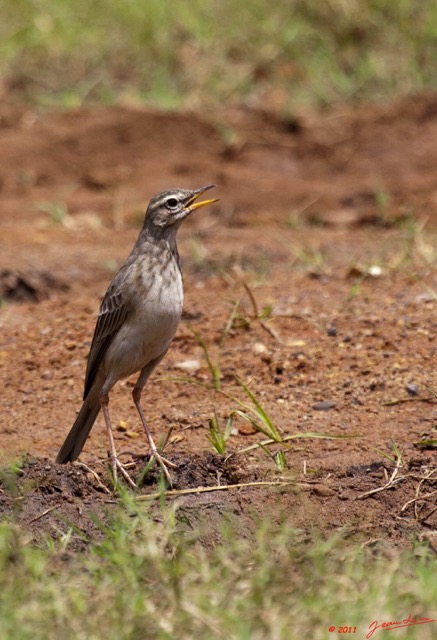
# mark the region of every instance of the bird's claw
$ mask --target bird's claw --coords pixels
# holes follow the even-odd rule
[[[173,463],[164,457],[155,449],[151,451],[152,453],[151,459],[155,458],[156,461],[160,467],[170,487],[174,485],[169,471],[167,467],[177,468],[177,465]]]
[[[117,470],[119,470],[124,479],[127,483],[133,490],[138,488],[136,484],[132,479],[121,462],[119,461],[117,457],[111,457],[111,464],[114,483],[115,488],[119,487],[118,486],[118,475]]]

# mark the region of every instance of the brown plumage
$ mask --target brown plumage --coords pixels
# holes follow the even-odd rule
[[[197,202],[197,197],[214,186],[210,185],[196,190],[172,189],[163,192],[152,198],[146,212],[144,223],[130,256],[111,282],[101,304],[88,359],[85,380],[83,405],[56,459],[59,464],[76,460],[81,452],[99,412],[102,408],[108,433],[111,461],[115,478],[118,468],[130,485],[135,485],[117,458],[114,444],[108,406],[110,391],[116,382],[135,373],[140,373],[132,394],[147,436],[152,454],[160,465],[171,484],[171,479],[163,457],[158,451],[149,430],[140,402],[141,393],[151,373],[166,353],[175,334],[182,313],[183,295],[182,275],[176,241],[177,230],[184,219],[194,210],[217,201],[213,199]]]

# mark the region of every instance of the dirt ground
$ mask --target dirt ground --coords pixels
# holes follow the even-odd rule
[[[42,115],[11,103],[0,106],[0,226],[0,291],[1,459],[0,512],[7,517],[14,517],[38,539],[47,533],[58,538],[74,523],[73,541],[79,546],[98,533],[92,514],[103,514],[116,500],[108,491],[107,440],[100,416],[79,460],[87,465],[54,465],[55,456],[80,406],[84,372],[99,302],[111,278],[131,250],[149,197],[168,187],[216,184],[217,205],[200,210],[180,229],[179,244],[185,276],[185,312],[174,345],[143,393],[145,411],[158,442],[172,429],[165,453],[174,463],[174,491],[235,484],[244,486],[178,495],[178,512],[201,527],[206,544],[215,542],[224,516],[233,519],[243,535],[249,535],[258,518],[288,519],[292,528],[329,533],[343,528],[367,545],[378,540],[405,547],[420,538],[437,548],[436,468],[436,351],[437,95],[422,95],[393,105],[341,108],[291,118],[239,108],[207,115],[165,113],[118,107]],[[110,397],[117,448],[137,479],[147,459],[147,446],[131,399],[132,379],[118,385]],[[215,409],[222,429],[232,411],[252,403],[235,377],[246,383],[285,439],[284,443],[246,449],[266,439],[250,423],[235,415],[225,455],[216,454],[207,436]],[[221,391],[213,391],[211,372],[196,333],[205,342],[210,359],[220,371]],[[157,492],[156,472],[149,473],[138,493]],[[334,439],[301,438],[309,432],[342,437]],[[17,476],[4,466],[21,459]],[[283,450],[285,464],[276,464],[274,455]],[[283,486],[250,483],[285,481]]]

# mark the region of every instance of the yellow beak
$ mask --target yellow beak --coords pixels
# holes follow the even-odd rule
[[[197,202],[195,202],[188,207],[189,210],[192,211],[206,205],[208,205],[218,201],[218,199],[208,199],[208,200]]]
[[[208,186],[200,188],[191,200],[187,203],[186,210],[187,211],[191,212],[199,208],[213,203],[218,201],[218,199],[210,199],[202,201],[196,202],[194,201],[206,191],[214,187],[216,185],[208,185]]]

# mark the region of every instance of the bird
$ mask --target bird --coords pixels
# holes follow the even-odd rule
[[[109,411],[109,393],[117,382],[139,372],[139,376],[132,391],[132,397],[147,437],[151,453],[161,468],[170,486],[172,479],[167,466],[175,466],[163,457],[156,446],[147,423],[141,403],[141,394],[150,376],[167,352],[174,337],[181,317],[183,304],[183,283],[180,258],[178,252],[176,238],[180,225],[193,211],[216,202],[216,198],[198,201],[198,197],[216,185],[207,185],[195,190],[172,188],[155,195],[149,202],[142,227],[130,255],[112,280],[102,300],[87,361],[82,405],[74,423],[59,451],[55,462],[62,464],[75,461],[79,456],[101,409],[103,414],[109,442],[109,454],[115,486],[117,486],[117,470],[131,487],[137,487],[117,456]]]

